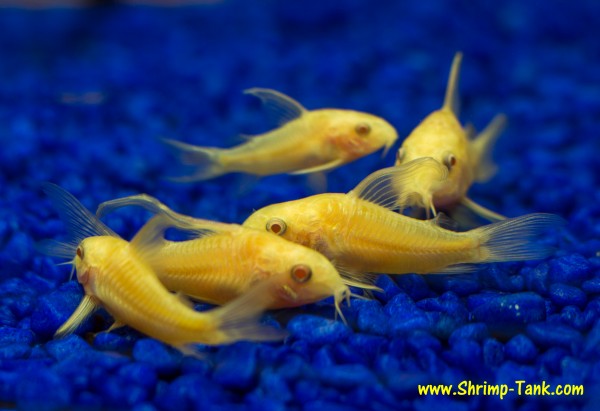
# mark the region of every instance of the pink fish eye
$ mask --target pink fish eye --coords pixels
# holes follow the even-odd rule
[[[457,160],[455,156],[452,154],[448,154],[444,160],[444,165],[449,169],[447,170],[451,170],[452,167],[456,165]]]
[[[293,280],[299,283],[304,283],[308,281],[311,277],[312,275],[312,271],[309,266],[303,264],[299,264],[292,267],[291,274]]]
[[[278,218],[274,218],[270,220],[269,220],[266,225],[266,230],[273,233],[274,234],[279,235],[283,235],[285,232],[287,228],[286,222]]]
[[[76,250],[76,255],[81,259],[85,258],[84,257],[84,251],[82,247],[80,246],[78,246]]]
[[[358,135],[363,137],[368,135],[370,133],[371,129],[370,125],[367,123],[358,123],[355,127],[355,131]]]

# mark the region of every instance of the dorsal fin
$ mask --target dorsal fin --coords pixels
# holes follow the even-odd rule
[[[47,182],[42,185],[43,190],[49,198],[66,226],[68,234],[68,239],[64,242],[53,240],[46,240],[36,244],[36,248],[44,254],[63,258],[72,259],[78,246],[85,238],[95,236],[113,236],[119,238],[119,236],[90,212],[71,194],[59,186],[55,184]]]
[[[369,175],[352,190],[348,194],[379,205],[391,210],[402,209],[416,205],[421,206],[422,201],[435,185],[445,180],[448,175],[448,169],[431,157],[423,157],[398,166],[381,169]]]
[[[290,97],[272,89],[260,88],[252,88],[244,91],[244,94],[252,95],[260,99],[263,104],[276,118],[278,125],[282,125],[300,117],[307,111],[300,103]]]
[[[448,110],[452,112],[457,118],[459,115],[459,107],[460,105],[458,93],[460,70],[462,59],[462,52],[457,52],[454,57],[449,76],[446,91],[444,102],[442,110]]]

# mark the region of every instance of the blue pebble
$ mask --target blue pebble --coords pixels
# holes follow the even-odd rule
[[[175,375],[179,369],[182,359],[182,355],[179,351],[156,340],[147,338],[144,338],[137,341],[133,348],[132,355],[135,360],[146,364],[155,369],[160,376],[164,376]]]
[[[533,267],[523,267],[520,272],[521,275],[524,279],[525,287],[537,293],[544,294],[546,293],[550,268],[549,264],[547,262],[543,262]]]
[[[387,339],[382,337],[362,334],[351,334],[347,340],[347,343],[367,359],[370,360],[377,357],[384,349],[387,343]]]
[[[436,298],[430,298],[422,300],[417,303],[417,307],[425,311],[445,313],[453,317],[460,322],[465,322],[468,318],[468,312],[462,300],[453,292],[449,291]]]
[[[472,314],[475,319],[479,321],[494,323],[507,323],[524,324],[532,322],[544,320],[546,316],[546,309],[545,300],[536,293],[527,292],[504,295],[494,295],[473,309]]]
[[[375,295],[379,300],[384,301],[388,301],[396,295],[401,292],[397,284],[393,280],[390,276],[384,275],[379,275],[375,284],[376,285],[383,290],[383,293],[379,292],[375,293]]]
[[[505,344],[505,353],[508,358],[521,363],[529,363],[533,361],[536,357],[538,353],[537,349],[533,342],[526,336],[522,334],[518,334],[510,340]]]
[[[45,369],[41,369],[30,375],[23,375],[17,384],[16,389],[16,403],[19,409],[52,410],[61,410],[68,409],[72,401],[73,394],[71,385],[67,384],[60,376],[50,370]]]
[[[357,306],[358,311],[357,322],[357,326],[359,330],[365,333],[379,335],[387,335],[389,331],[389,316],[385,314],[381,305],[378,301],[370,300],[365,301],[355,301],[353,304]]]
[[[430,297],[434,295],[433,291],[430,288],[425,280],[424,276],[415,274],[405,274],[407,275],[394,276],[393,278],[396,283],[401,290],[408,295],[409,295],[415,300],[419,300],[425,298]]]
[[[357,364],[345,364],[343,365],[334,365],[326,368],[326,372],[321,373],[319,376],[320,381],[330,386],[342,389],[348,389],[367,384],[373,384],[377,382],[377,379],[371,370],[363,365]]]
[[[440,351],[442,346],[440,340],[427,332],[417,330],[410,335],[407,339],[407,347],[411,349],[414,353],[418,353],[420,350],[429,348],[436,352]]]
[[[537,361],[546,368],[552,373],[556,375],[560,374],[562,370],[562,366],[561,365],[564,358],[568,356],[568,352],[566,349],[559,347],[551,347],[546,351],[540,354]]]
[[[421,329],[427,330],[431,327],[432,323],[429,316],[414,303],[407,294],[399,293],[388,302],[383,311],[389,315],[390,331],[391,335],[400,335],[408,333],[414,330]]]
[[[55,291],[40,298],[31,315],[31,327],[34,332],[42,338],[48,339],[52,337],[55,332],[70,316],[75,310],[79,304],[83,296],[81,288],[78,283],[72,281],[65,284]],[[89,320],[79,328],[79,332],[83,332],[90,329]]]
[[[115,332],[101,332],[96,334],[94,338],[93,345],[96,349],[104,351],[108,351],[127,352],[131,350],[134,346],[137,340],[137,339],[133,334],[129,334],[121,335]]]
[[[263,369],[260,374],[259,389],[264,394],[262,397],[266,397],[277,401],[283,403],[293,400],[293,395],[290,388],[285,380],[281,378],[278,372],[271,369]]]
[[[5,345],[14,344],[30,345],[35,341],[35,336],[32,331],[26,329],[22,329],[3,326],[4,327],[0,327],[0,347]]]
[[[0,326],[4,326],[13,327],[17,324],[17,320],[11,309],[7,306],[0,306]]]
[[[587,298],[584,292],[580,289],[576,287],[564,284],[558,283],[554,283],[549,286],[549,297],[552,302],[562,307],[562,306],[573,305],[579,307],[583,307],[587,301]]]
[[[577,331],[572,328],[565,325],[549,323],[541,323],[529,324],[527,327],[527,334],[538,346],[547,347],[557,346],[566,348],[574,351],[579,349],[583,341],[582,335]]]
[[[92,351],[88,343],[83,340],[82,338],[77,335],[69,335],[67,337],[50,341],[45,346],[46,350],[54,359],[59,360],[72,356],[77,356],[88,355]]]
[[[257,345],[249,343],[236,343],[236,344],[225,347],[219,352],[216,361],[215,369],[212,377],[214,381],[228,388],[237,389],[246,389],[254,384],[256,378],[257,368]]]
[[[335,361],[332,348],[329,344],[318,349],[315,354],[313,358],[312,364],[318,368],[322,369],[327,368],[335,364]]]
[[[483,358],[484,364],[488,367],[495,367],[501,364],[504,360],[504,347],[502,343],[497,340],[493,338],[487,338],[483,343],[482,349],[483,351]]]
[[[152,389],[156,384],[158,379],[156,371],[149,365],[142,363],[128,363],[121,367],[116,374],[122,378],[125,381],[139,385],[147,389]]]
[[[155,402],[160,409],[168,410],[207,409],[214,409],[213,406],[219,403],[230,399],[220,386],[210,380],[198,375],[186,375],[175,378],[170,384],[164,383],[158,385],[156,392]]]
[[[0,347],[0,359],[4,360],[9,359],[23,359],[28,358],[31,352],[31,346],[25,345],[18,343],[13,344],[8,344]]]
[[[589,280],[583,282],[581,289],[588,294],[600,294],[600,277],[596,277]]]
[[[552,282],[558,282],[568,284],[579,284],[588,278],[591,267],[590,263],[582,256],[578,254],[573,254],[565,256],[550,261],[549,274],[549,280]]]
[[[600,320],[597,320],[595,324],[590,331],[585,337],[585,340],[583,344],[582,354],[582,358],[592,361],[600,361]]]
[[[470,323],[462,326],[454,330],[450,336],[449,341],[450,345],[452,345],[460,340],[469,339],[477,341],[481,341],[489,336],[488,326],[484,323]]]
[[[288,323],[287,328],[294,337],[301,338],[311,344],[319,345],[331,343],[336,343],[345,339],[351,334],[351,331],[343,322],[310,315],[297,315]]]
[[[295,400],[301,404],[317,400],[321,395],[321,388],[316,379],[301,379],[296,381],[293,392],[294,392]]]

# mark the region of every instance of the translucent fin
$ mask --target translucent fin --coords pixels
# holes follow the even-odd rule
[[[427,221],[429,221],[433,224],[447,230],[456,231],[458,230],[458,223],[454,220],[447,216],[443,213],[438,213],[435,218]]]
[[[497,114],[484,130],[475,137],[470,144],[470,148],[473,159],[476,166],[474,178],[476,182],[485,182],[492,178],[497,171],[497,167],[492,158],[492,153],[495,142],[505,128],[507,121],[506,116],[502,114]]]
[[[55,332],[54,337],[57,338],[61,338],[69,335],[76,331],[77,328],[92,314],[96,311],[99,307],[94,298],[88,295],[85,295],[76,309],[66,322]]]
[[[224,334],[222,343],[231,342],[242,340],[253,341],[266,341],[281,340],[287,336],[287,331],[263,325],[258,322],[258,321],[263,312],[275,302],[275,297],[278,293],[278,289],[280,281],[279,276],[273,276],[266,280],[258,282],[249,290],[243,295],[228,303],[210,312],[219,322],[218,329]]]
[[[189,182],[205,180],[217,177],[228,172],[223,167],[219,159],[219,155],[220,149],[216,148],[209,148],[197,146],[170,139],[162,139],[163,143],[170,146],[183,164],[197,167],[196,171],[192,174],[188,176],[174,177],[168,177],[169,180],[177,182]]]
[[[444,274],[455,274],[470,273],[476,271],[479,267],[475,264],[471,264],[465,263],[463,264],[457,264],[449,266],[439,271],[434,272],[430,273],[427,273],[427,275]]]
[[[308,185],[314,193],[323,193],[327,191],[327,175],[323,172],[316,172],[308,175]]]
[[[307,110],[299,103],[293,99],[275,90],[263,88],[252,88],[244,91],[244,94],[252,95],[260,99],[263,104],[276,118],[278,124],[281,125],[301,117]]]
[[[288,174],[295,175],[307,174],[311,173],[320,172],[333,169],[339,166],[344,164],[344,159],[337,159],[330,162],[317,166],[288,173]]]
[[[117,320],[115,320],[111,326],[106,330],[106,332],[110,332],[112,331],[123,327],[127,325]]]
[[[85,208],[75,197],[59,186],[51,183],[44,183],[42,187],[44,192],[48,195],[55,209],[66,226],[68,234],[68,239],[63,242],[52,240],[46,240],[37,244],[36,247],[39,251],[47,255],[70,259],[74,258],[77,247],[85,238],[95,236],[109,236],[120,237],[104,224],[94,215]]]
[[[506,217],[502,215],[488,209],[476,203],[472,200],[465,196],[461,201],[462,206],[463,205],[476,214],[481,217],[489,221],[495,222],[496,221],[501,221],[506,219]]]
[[[459,115],[459,101],[458,90],[459,84],[460,68],[462,60],[462,52],[457,52],[454,57],[452,64],[451,69],[448,80],[446,92],[444,102],[442,110],[448,110],[452,112],[457,118]]]
[[[554,214],[534,213],[515,218],[508,219],[472,230],[468,232],[480,238],[481,244],[481,259],[477,262],[494,262],[528,260],[542,259],[548,257],[553,251],[553,247],[532,241],[547,230],[565,226],[565,220]]]
[[[374,203],[391,210],[402,209],[413,206],[418,206],[429,209],[431,205],[431,194],[439,184],[447,179],[448,169],[431,157],[423,157],[398,166],[381,169],[369,175],[352,190],[348,194]]]
[[[154,223],[163,232],[170,228],[174,228],[194,233],[198,236],[202,236],[221,231],[231,231],[235,229],[236,225],[228,224],[191,217],[175,212],[166,205],[156,198],[146,194],[140,194],[107,201],[100,204],[97,209],[96,215],[100,218],[117,209],[129,206],[139,206],[157,215],[161,215],[165,218]]]

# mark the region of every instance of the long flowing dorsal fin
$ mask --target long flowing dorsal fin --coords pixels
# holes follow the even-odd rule
[[[278,124],[282,125],[300,117],[307,111],[300,103],[290,97],[272,89],[260,88],[252,88],[244,90],[244,94],[252,95],[260,99],[263,104],[268,110],[275,117]]]
[[[452,64],[451,69],[448,80],[444,102],[442,110],[448,110],[452,112],[457,117],[459,116],[460,106],[460,102],[458,92],[460,72],[460,68],[462,60],[462,52],[457,52],[454,57]]]
[[[119,208],[130,206],[139,206],[157,215],[144,225],[132,240],[132,245],[139,247],[150,244],[154,244],[161,239],[166,231],[171,228],[191,233],[197,238],[219,232],[230,231],[234,230],[239,226],[232,224],[228,224],[191,217],[175,212],[159,200],[147,194],[139,194],[113,200],[107,201],[99,205],[97,211],[97,215],[101,217]]]
[[[391,210],[402,209],[416,205],[420,206],[422,201],[435,185],[445,180],[448,175],[448,169],[431,157],[423,157],[398,166],[381,169],[369,175],[352,190],[348,194],[379,205]]]
[[[72,259],[75,255],[75,251],[77,247],[85,238],[95,236],[113,236],[118,238],[119,236],[102,222],[93,214],[89,211],[71,194],[56,184],[47,182],[42,185],[43,190],[49,198],[64,224],[66,225],[68,236],[66,241],[46,240],[40,242],[36,244],[36,249],[47,255],[63,258]]]

